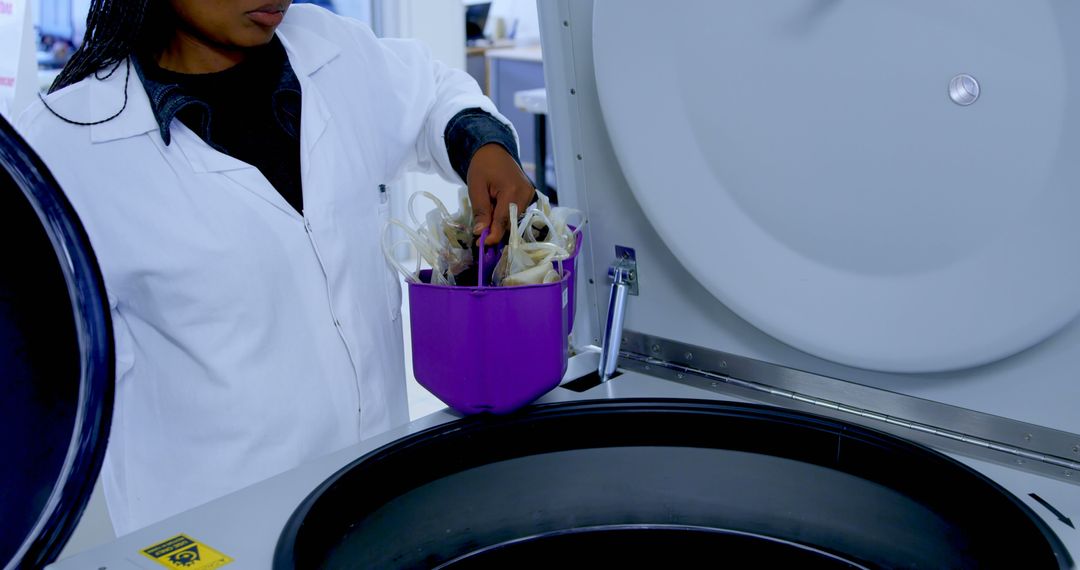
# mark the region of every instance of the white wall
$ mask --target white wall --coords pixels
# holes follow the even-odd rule
[[[464,5],[461,0],[381,0],[384,36],[391,37],[412,38],[421,40],[429,47],[436,58],[452,67],[463,68],[465,63],[464,12]]]
[[[35,53],[36,35],[33,30],[33,5],[23,0],[8,0],[0,13],[0,76],[3,80],[0,84],[0,115],[10,121],[32,102],[37,84],[36,70],[37,66]]]
[[[538,14],[536,0],[493,0],[485,27],[485,35],[491,38],[502,39],[496,37],[497,24],[500,18],[503,22],[503,28],[508,38],[513,40],[519,45],[535,45],[540,43],[540,35]]]

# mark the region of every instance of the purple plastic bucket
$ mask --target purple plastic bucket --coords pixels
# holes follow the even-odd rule
[[[430,270],[421,271],[421,282],[408,285],[414,375],[419,383],[450,407],[464,414],[488,413],[505,414],[527,405],[558,385],[566,371],[568,351],[567,343],[574,312],[574,268],[583,238],[578,234],[574,255],[562,262],[563,277],[556,283],[508,287],[473,287],[430,285]],[[497,257],[481,253],[485,263],[492,263]]]
[[[505,414],[525,406],[558,385],[566,370],[567,362],[568,313],[564,303],[568,303],[570,275],[567,271],[559,283],[510,287],[460,287],[409,283],[410,323],[412,334],[413,372],[418,382],[450,407],[464,414],[489,413]]]

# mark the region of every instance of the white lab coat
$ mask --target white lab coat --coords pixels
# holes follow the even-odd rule
[[[306,4],[291,7],[278,32],[303,89],[301,149],[304,213],[295,212],[256,168],[212,149],[177,120],[172,123],[172,144],[164,145],[144,89],[132,71],[127,107],[116,119],[90,128],[63,123],[37,103],[23,114],[18,127],[45,160],[70,199],[85,226],[103,272],[112,312],[117,361],[117,393],[111,436],[102,475],[110,516],[119,535],[140,528],[406,422],[408,418],[404,380],[399,284],[382,257],[378,238],[389,211],[377,189],[412,164],[460,182],[449,161],[442,133],[450,118],[462,109],[478,106],[505,121],[468,75],[436,63],[417,42],[376,39],[367,27]],[[92,121],[113,115],[123,103],[124,65],[106,80],[88,79],[49,96],[50,106],[71,120]]]

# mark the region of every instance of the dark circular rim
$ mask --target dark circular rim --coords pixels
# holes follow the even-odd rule
[[[297,544],[310,515],[324,497],[350,477],[398,457],[405,457],[444,445],[463,442],[486,431],[540,424],[552,420],[622,414],[688,414],[751,420],[821,433],[834,434],[941,468],[975,485],[983,485],[985,491],[1001,498],[1020,513],[1046,541],[1060,568],[1072,568],[1072,559],[1060,539],[1040,517],[1014,495],[983,474],[933,449],[878,431],[811,414],[764,405],[710,400],[640,398],[630,399],[591,400],[534,405],[507,416],[471,416],[436,426],[389,443],[364,455],[341,468],[310,493],[298,506],[283,528],[275,550],[273,568],[280,570],[299,568]],[[567,448],[560,442],[548,442],[538,446],[517,446],[512,450],[504,449],[452,465],[435,465],[410,485],[416,486],[470,468],[505,460]],[[396,490],[372,489],[371,504],[383,504],[399,494]],[[620,444],[585,444],[572,446],[576,449],[592,447],[612,447]],[[800,452],[788,444],[790,458],[800,458]]]
[[[103,461],[111,422],[114,390],[114,360],[112,328],[103,279],[88,238],[72,206],[43,162],[8,122],[0,118],[0,165],[20,189],[35,211],[52,245],[68,288],[80,354],[80,392],[75,428],[61,477],[30,535],[24,541],[11,565],[15,567],[41,567],[54,561],[70,537],[88,502]]]

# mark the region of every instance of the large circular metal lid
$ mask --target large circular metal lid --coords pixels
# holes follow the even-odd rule
[[[88,240],[73,210],[45,166],[8,123],[0,117],[0,241],[5,252],[0,278],[0,426],[3,460],[0,464],[0,511],[3,515],[3,530],[0,534],[0,564],[7,568],[43,566],[56,558],[76,525],[94,486],[105,450],[113,399],[113,347],[108,309],[101,278]]]
[[[1075,104],[1080,73],[1080,5],[1059,2],[939,1],[690,0],[665,4],[595,0],[593,47],[600,101],[614,149],[638,202],[669,248],[710,292],[747,321],[796,348],[840,363],[877,370],[915,372],[966,368],[1009,356],[1052,335],[1080,313],[1080,133],[1080,115]]]

